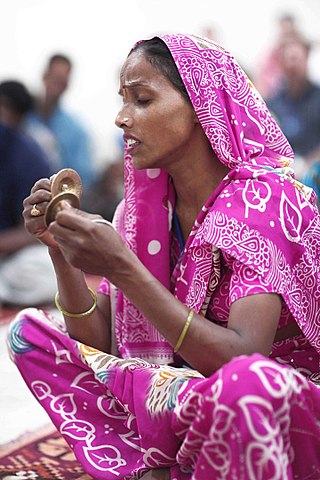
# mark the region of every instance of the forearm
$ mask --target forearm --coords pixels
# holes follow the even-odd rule
[[[73,267],[67,262],[59,251],[53,249],[49,249],[56,275],[59,294],[59,303],[65,311],[75,313],[80,313],[88,311],[93,304],[93,298],[88,288],[83,271]],[[110,352],[110,340],[111,336],[110,329],[110,306],[109,297],[101,295],[96,308],[91,314],[81,318],[76,318],[64,315],[67,329],[70,336],[79,341],[106,352]]]
[[[130,266],[121,268],[121,273],[111,280],[135,305],[141,312],[159,331],[173,347],[175,347],[188,317],[189,308],[172,295],[137,259],[132,258]],[[236,356],[245,353],[253,353],[248,350],[242,337],[233,330],[226,329],[216,325],[203,317],[195,313],[179,353],[191,366],[205,375],[209,375]]]
[[[0,255],[8,255],[17,251],[27,246],[37,242],[25,229],[23,225],[5,230],[0,233]]]
[[[59,245],[65,259],[76,268],[92,274],[104,276],[123,293],[171,344],[175,347],[188,317],[189,309],[169,292],[148,270],[131,250],[123,242],[121,238],[110,226],[94,222],[84,214],[78,214],[71,209],[66,209],[57,213],[57,221],[52,223],[49,228],[49,233],[54,236]],[[195,313],[180,350],[180,354],[191,366],[205,375],[209,375],[235,356],[257,352],[268,355],[274,338],[281,309],[281,302],[276,294],[277,301],[270,300],[270,294],[252,295],[250,300],[239,299],[231,305],[227,328],[221,327]],[[57,271],[62,307],[71,312],[87,311],[92,304],[91,294],[86,290],[84,278],[78,270],[64,271],[66,260]],[[91,329],[91,323],[66,319],[70,322],[68,328],[72,335],[78,336],[78,325],[82,325],[80,330]],[[80,339],[95,346],[99,345],[99,337],[103,336],[105,324],[97,320],[95,330],[94,342]],[[106,317],[108,336],[108,348],[110,344],[110,313]],[[72,284],[78,284],[75,292],[72,288]],[[74,324],[77,328],[77,332],[74,334]],[[110,304],[105,310],[110,311]],[[100,312],[96,312],[93,318]],[[86,333],[86,337],[92,337]],[[273,309],[269,308],[272,303]]]

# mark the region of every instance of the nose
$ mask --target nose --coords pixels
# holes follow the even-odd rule
[[[121,110],[117,115],[115,121],[116,126],[120,128],[128,127],[130,123],[130,117],[124,115],[124,114]]]

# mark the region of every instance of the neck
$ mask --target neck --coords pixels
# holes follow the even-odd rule
[[[292,78],[290,82],[288,84],[288,91],[291,97],[298,97],[304,93],[307,88],[309,83],[307,78]]]
[[[185,241],[203,205],[212,193],[229,171],[230,170],[219,161],[210,147],[206,152],[202,152],[204,155],[199,154],[190,161],[187,166],[184,161],[184,168],[177,168],[173,171],[169,172],[173,179],[176,193],[176,197],[175,210],[179,220],[183,237]]]
[[[58,104],[58,100],[55,98],[45,96],[42,101],[40,101],[39,107],[39,111],[40,115],[44,118],[49,118],[52,114]]]

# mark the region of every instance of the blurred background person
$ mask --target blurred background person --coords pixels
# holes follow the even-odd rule
[[[82,209],[90,213],[97,213],[107,220],[112,221],[115,210],[117,206],[123,198],[124,192],[124,188],[123,155],[120,155],[118,159],[108,163],[101,171],[96,181],[87,189],[83,193],[81,200],[81,209]]]
[[[296,19],[291,13],[285,13],[277,17],[275,26],[276,30],[274,40],[269,48],[260,54],[260,60],[255,68],[254,77],[254,82],[256,87],[264,98],[267,98],[276,93],[283,80],[284,76],[281,54],[282,46],[289,41],[303,38]]]
[[[69,85],[72,69],[72,61],[65,55],[57,53],[53,55],[49,58],[42,78],[44,90],[42,95],[36,99],[34,117],[48,127],[53,133],[58,144],[61,161],[60,168],[73,168],[80,174],[84,186],[89,186],[94,179],[96,174],[95,163],[91,138],[88,132],[84,126],[76,116],[62,106],[61,100]]]
[[[221,30],[219,26],[216,24],[208,24],[203,26],[201,32],[200,32],[202,36],[217,42],[218,43],[220,43],[221,34]]]
[[[37,305],[50,304],[53,300],[56,288],[56,280],[50,259],[46,248],[25,231],[22,219],[23,201],[35,181],[41,177],[46,177],[50,175],[50,168],[42,151],[35,141],[18,130],[4,125],[0,123],[0,237],[0,305],[13,305],[26,306],[33,305],[35,301]]]
[[[280,50],[280,57],[283,74],[283,78],[277,92],[265,101],[276,118],[289,141],[295,153],[295,167],[297,178],[315,189],[318,196],[320,195],[320,189],[314,182],[310,183],[309,172],[320,160],[320,85],[311,80],[309,73],[309,57],[311,49],[311,45],[306,39],[301,39],[290,40],[283,44]]]
[[[26,86],[23,83],[16,80],[8,80],[0,83],[0,122],[10,127],[17,129],[26,134],[31,136],[39,145],[47,159],[52,173],[56,172],[61,163],[57,143],[53,134],[49,128],[35,118],[32,114],[34,107],[34,103],[33,98]]]

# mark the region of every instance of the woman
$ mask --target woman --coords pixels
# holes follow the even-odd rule
[[[46,230],[42,219],[51,196],[49,179],[38,180],[24,204],[25,228],[48,245],[58,280],[57,306],[64,315],[67,335],[61,321],[33,308],[22,311],[11,328],[11,346],[14,360],[31,389],[73,449],[86,471],[96,479],[122,478],[225,479],[320,478],[320,390],[311,380],[316,380],[319,369],[320,225],[313,192],[295,182],[290,166],[293,152],[261,99],[231,55],[216,43],[197,37],[178,34],[137,43],[121,69],[120,92],[124,102],[115,122],[123,131],[126,145],[125,168],[125,200],[116,211],[113,229],[99,217],[75,210],[66,204]],[[97,295],[88,289],[82,271],[104,276]],[[30,216],[34,205],[39,211],[39,217]]]

